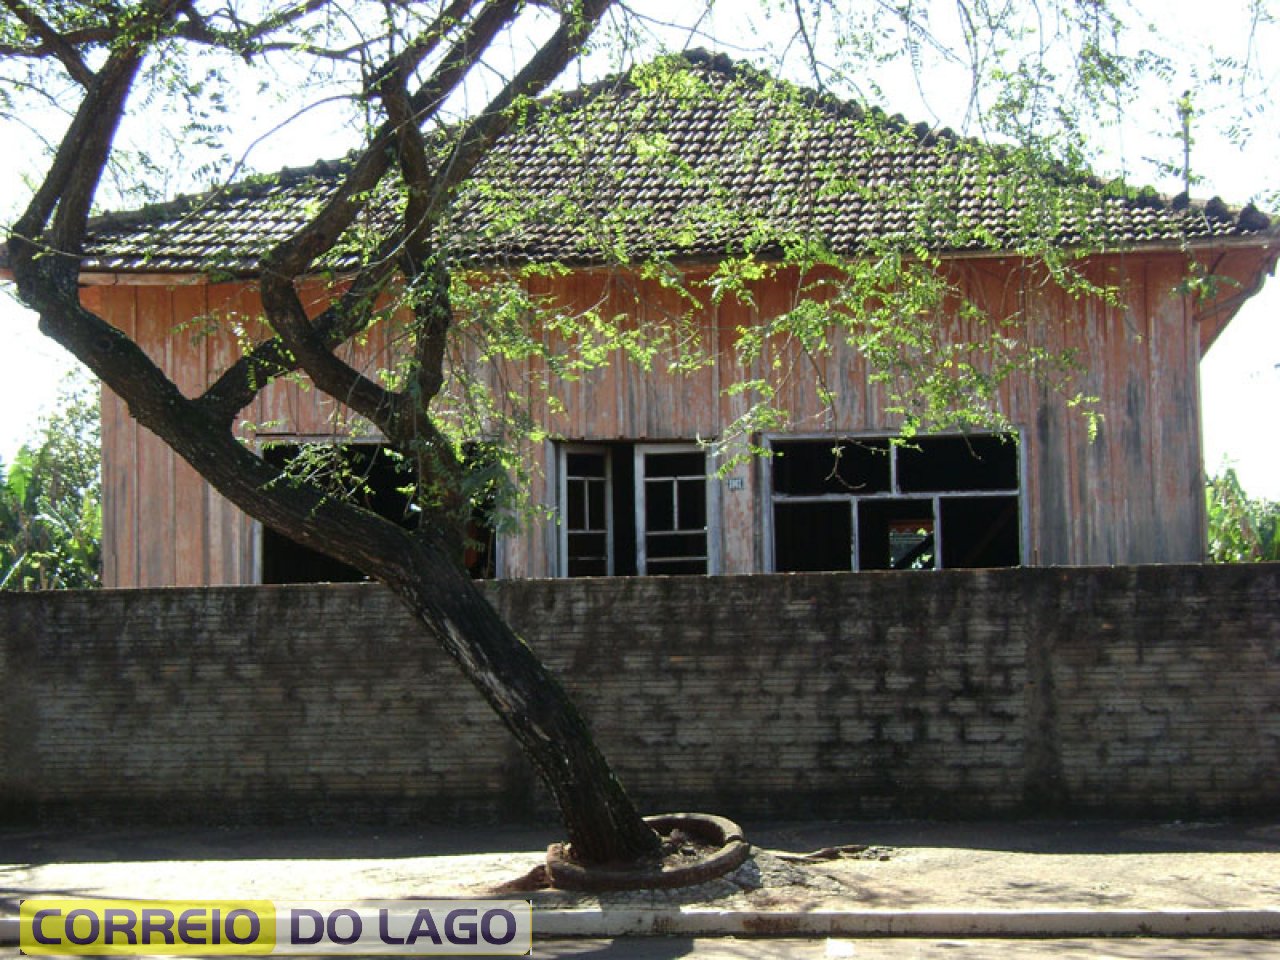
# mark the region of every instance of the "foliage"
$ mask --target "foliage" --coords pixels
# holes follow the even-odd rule
[[[938,23],[949,4],[809,0],[758,5],[772,16],[757,63],[803,75],[804,85],[750,74],[713,91],[663,51],[698,36],[712,5],[602,0],[163,0],[4,0],[0,19],[0,118],[51,143],[49,162],[9,233],[8,253],[21,298],[41,315],[41,329],[76,355],[156,434],[239,508],[276,531],[357,567],[392,588],[505,721],[552,790],[583,861],[634,860],[657,847],[556,680],[486,603],[462,570],[468,522],[502,487],[518,491],[522,445],[547,439],[535,402],[555,413],[562,385],[618,361],[696,372],[717,357],[705,334],[717,303],[730,296],[751,306],[760,283],[781,275],[795,280],[791,306],[740,332],[739,353],[721,381],[746,410],[735,431],[747,450],[754,432],[797,415],[774,402],[787,375],[847,347],[860,357],[908,431],[999,422],[1002,380],[1030,372],[1080,406],[1071,357],[1034,349],[1020,310],[993,316],[967,300],[965,280],[947,274],[938,252],[992,248],[984,224],[961,217],[954,190],[962,181],[986,184],[978,206],[1010,214],[1000,246],[1026,267],[1025,284],[1106,299],[1061,248],[1069,236],[1073,254],[1099,248],[1107,237],[1090,228],[1104,188],[1082,176],[1092,129],[1114,117],[1153,61],[1123,41],[1118,3],[1041,0],[1031,22],[1017,4],[961,3],[949,36]],[[351,148],[333,183],[239,273],[255,276],[262,315],[245,318],[240,349],[201,395],[185,393],[133,340],[79,302],[80,270],[92,212],[216,177],[221,191],[266,134],[330,153]],[[335,403],[334,436],[378,434],[412,474],[412,530],[361,508],[359,476],[347,483],[312,457],[282,469],[245,443],[235,424],[272,381],[301,374]],[[865,143],[891,169],[908,143],[953,144],[958,156],[906,185],[884,176],[857,183],[804,145],[832,119],[832,96],[876,92],[868,73],[897,61],[915,78],[940,68],[967,90],[971,131],[1002,142],[999,152],[968,148],[950,133],[914,129],[877,111],[836,111],[862,123]],[[501,137],[541,117],[566,174],[539,205],[483,163]],[[611,87],[634,65],[650,116],[606,115],[606,128],[574,126],[610,98],[570,102],[584,110],[537,109],[570,65]],[[729,128],[702,158],[675,155],[661,129],[662,112],[710,93]],[[824,210],[874,204],[894,226],[858,250],[837,250],[822,229]],[[534,293],[539,275],[558,274],[587,261],[609,282],[595,302],[560,303]],[[606,143],[654,170],[667,182],[637,198],[617,195]],[[481,210],[479,234],[509,240],[477,276],[457,227],[466,208]],[[520,233],[549,225],[574,241],[556,261],[529,266],[520,258]],[[349,351],[381,324],[400,351],[392,369],[357,368]],[[729,153],[755,169],[764,204],[748,205],[718,176]],[[709,236],[729,255],[706,283],[690,279],[679,264]],[[304,304],[305,280],[329,272],[337,281],[333,302]],[[701,191],[673,220],[655,217],[671,187]],[[248,106],[268,91],[281,99],[264,132]],[[953,348],[938,331],[951,317],[971,335]],[[820,405],[831,412],[847,400],[820,382]],[[25,496],[35,474],[22,464],[9,476]],[[64,111],[65,126],[38,120],[49,109]],[[305,126],[318,109],[327,124]]]
[[[1206,489],[1208,528],[1208,558],[1217,563],[1280,562],[1280,504],[1264,499],[1251,499],[1241,485],[1234,469],[1229,467],[1223,473],[1209,480]]]
[[[0,468],[0,590],[88,589],[100,585],[102,525],[98,401],[96,387],[71,379],[60,394],[57,410],[41,422],[37,439],[22,446],[6,469]]]

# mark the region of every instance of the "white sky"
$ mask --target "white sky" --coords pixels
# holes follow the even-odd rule
[[[1280,410],[1280,281],[1277,277],[1249,301],[1202,362],[1201,385],[1206,468],[1214,473],[1226,462],[1234,465],[1246,490],[1253,495],[1280,501],[1280,441],[1273,423]],[[34,316],[14,302],[6,289],[0,292],[0,331],[4,332],[0,354],[0,459],[7,463],[21,443],[32,436],[39,416],[50,409],[62,379],[77,363],[36,330]],[[1262,128],[1249,149],[1243,151],[1222,142],[1202,126],[1198,128],[1192,167],[1207,176],[1194,195],[1206,198],[1218,193],[1231,203],[1244,203],[1268,189],[1280,188],[1273,171],[1278,131]],[[1209,5],[1195,0],[1168,3],[1139,0],[1134,6],[1153,10],[1160,25],[1182,31],[1184,49],[1202,49],[1214,43],[1221,51],[1243,53],[1248,36],[1242,0]],[[0,153],[0,219],[9,220],[25,199],[19,174],[33,170],[37,158],[9,149]],[[312,143],[324,148],[324,137],[292,136],[289,150],[276,151],[257,162],[264,170],[310,162],[340,151],[331,148],[325,155],[309,155]],[[1179,73],[1178,58],[1167,86],[1153,91],[1137,115],[1168,116],[1171,101],[1190,81]],[[1111,136],[1130,139],[1121,146],[1126,156],[1141,155],[1144,149],[1135,128],[1126,127]],[[899,104],[890,89],[888,107],[916,119],[914,93]],[[740,0],[717,6],[717,29],[732,18]],[[1175,192],[1178,185],[1131,175],[1130,179]],[[1258,104],[1267,106],[1280,86],[1270,82]]]

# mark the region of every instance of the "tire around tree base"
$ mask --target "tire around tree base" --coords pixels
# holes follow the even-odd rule
[[[678,829],[700,843],[717,848],[714,852],[694,862],[669,865],[659,862],[622,865],[585,865],[575,862],[565,844],[554,843],[548,848],[546,860],[547,875],[551,885],[559,889],[591,892],[632,889],[677,888],[709,881],[724,875],[740,866],[748,858],[750,847],[737,824],[725,818],[703,813],[676,813],[644,818],[645,822],[662,836]]]

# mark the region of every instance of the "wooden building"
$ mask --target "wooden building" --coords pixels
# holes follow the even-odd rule
[[[786,271],[759,288],[751,305],[731,297],[706,307],[697,321],[719,362],[686,377],[617,364],[558,386],[558,403],[531,399],[551,438],[531,452],[534,500],[552,507],[552,517],[497,541],[490,571],[504,577],[1183,562],[1204,557],[1204,507],[1198,362],[1244,300],[1258,289],[1280,255],[1280,233],[1256,210],[1115,193],[1090,214],[1106,220],[1107,248],[1081,263],[1084,274],[1117,290],[1114,301],[1069,296],[1008,244],[978,243],[939,251],[948,281],[992,316],[1015,322],[1027,344],[1053,352],[1074,351],[1083,368],[1077,388],[1097,398],[1098,436],[1065,398],[1028,378],[1005,384],[996,402],[1017,431],[1018,444],[990,436],[932,435],[906,448],[889,444],[900,425],[856,350],[841,345],[783,386],[792,426],[756,439],[783,456],[747,461],[725,476],[714,475],[699,441],[720,436],[743,412],[745,400],[725,394],[738,330],[786,309],[798,294],[799,274]],[[91,241],[83,270],[83,303],[136,339],[185,391],[202,390],[259,330],[252,257],[288,226],[290,214],[323,192],[327,168],[277,182],[101,221]],[[103,400],[105,584],[116,587],[256,583],[341,576],[308,560],[232,507],[161,443],[131,420],[123,403],[109,393]],[[292,380],[266,389],[244,414],[247,442],[262,445],[342,438],[333,400]],[[571,273],[525,281],[532,291],[571,303],[612,302],[638,324],[660,323],[669,291],[656,281],[582,260]],[[854,257],[889,220],[865,198],[843,200],[820,218],[834,248]],[[723,117],[696,104],[679,103],[652,119],[670,145],[694,144],[700,157],[727,165],[708,145]],[[498,152],[512,162],[513,190],[538,194],[537,175],[555,181],[571,177],[537,148],[536,131],[513,137]],[[1009,211],[974,201],[972,184],[953,206],[1000,238]],[[856,166],[845,178],[871,177],[872,157],[841,144],[858,131],[833,124],[826,149]],[[394,338],[383,330],[353,350],[352,359],[372,370],[394,361]],[[689,277],[709,274],[722,241],[712,237],[674,257]],[[554,234],[523,236],[517,256],[565,256]],[[926,166],[959,140],[931,132],[912,132]],[[652,175],[612,157],[621,194]],[[1185,281],[1194,274],[1220,279],[1214,296],[1193,298]],[[693,58],[711,77],[739,77],[738,68],[714,57]],[[905,183],[920,172],[899,149],[886,169]],[[820,375],[841,400],[833,409],[819,404],[813,378]],[[948,337],[964,337],[964,321],[939,315]],[[331,289],[318,278],[306,292],[318,308]],[[693,201],[677,193],[661,200],[676,209]],[[844,451],[834,472],[830,450]]]

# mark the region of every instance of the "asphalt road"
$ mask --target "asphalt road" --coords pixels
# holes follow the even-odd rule
[[[666,960],[688,957],[704,960],[785,960],[961,960],[1047,960],[1054,957],[1069,960],[1203,960],[1280,958],[1280,940],[1161,940],[1157,939],[987,940],[862,939],[751,939],[622,938],[614,940],[580,940],[536,943],[533,956],[539,960]]]
[[[1067,960],[1218,960],[1225,958],[1280,960],[1280,940],[1213,939],[1209,940],[1129,939],[1009,939],[935,940],[908,938],[852,939],[764,939],[649,937],[642,938],[586,939],[536,942],[533,960],[676,960],[687,957],[702,960],[988,960],[1046,960],[1060,958]],[[19,960],[23,956],[15,946],[0,947],[0,960]]]

